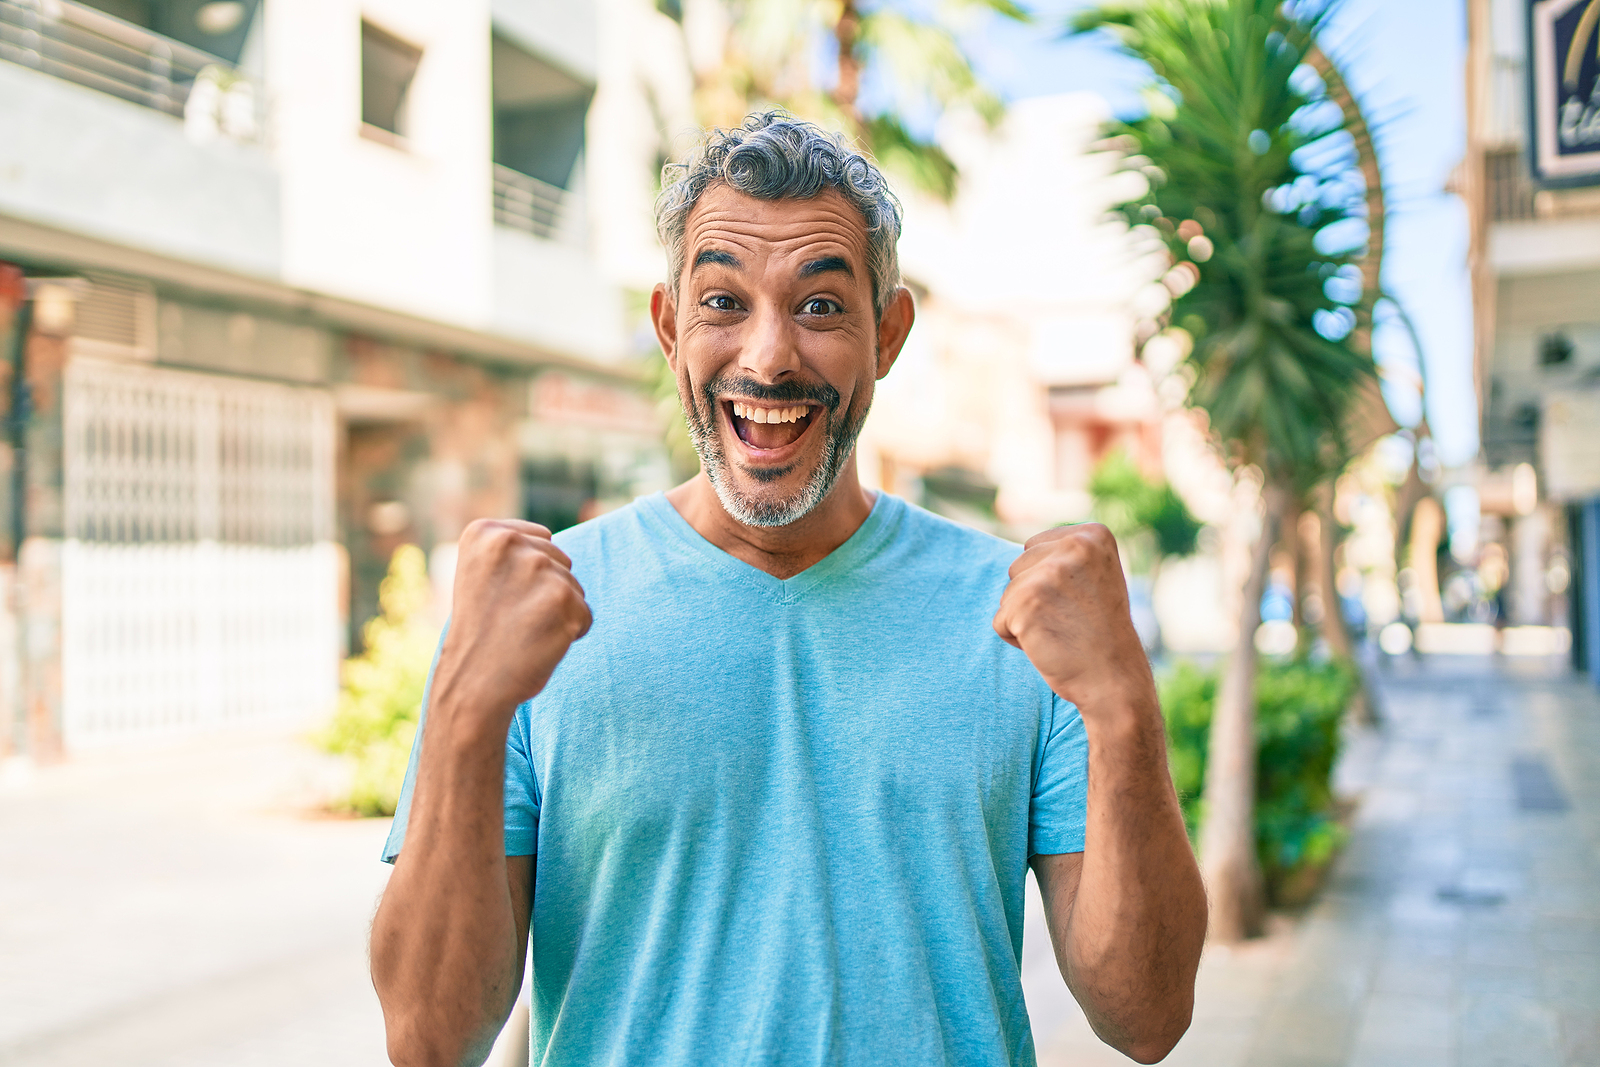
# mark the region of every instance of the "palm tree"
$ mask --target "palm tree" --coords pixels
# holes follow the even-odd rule
[[[976,75],[959,39],[960,27],[974,15],[993,14],[1023,22],[1029,15],[1013,0],[956,0],[923,17],[912,4],[879,3],[864,5],[855,0],[686,0],[684,25],[693,38],[691,53],[700,57],[695,69],[696,101],[702,123],[732,126],[757,107],[775,105],[844,132],[872,151],[881,163],[925,191],[948,200],[955,191],[956,167],[940,147],[906,123],[907,114],[937,114],[956,106],[970,107],[994,123],[1004,111],[999,97]],[[892,90],[888,106],[869,111],[862,108],[861,91],[864,80],[879,80]],[[813,76],[813,59],[822,41],[831,42],[832,87],[823,87]]]
[[[1106,4],[1073,20],[1076,32],[1108,28],[1129,52],[1149,63],[1158,81],[1148,94],[1151,113],[1116,130],[1149,180],[1146,193],[1122,206],[1129,221],[1159,233],[1175,263],[1166,280],[1176,295],[1169,322],[1191,334],[1189,403],[1203,411],[1223,456],[1236,471],[1255,471],[1262,484],[1262,527],[1241,592],[1237,642],[1221,680],[1211,732],[1199,852],[1211,894],[1213,940],[1235,941],[1258,932],[1264,903],[1253,827],[1255,635],[1271,552],[1281,520],[1309,491],[1342,468],[1348,457],[1346,423],[1355,400],[1374,374],[1372,359],[1351,343],[1360,291],[1355,252],[1327,250],[1325,228],[1361,216],[1365,204],[1342,177],[1312,167],[1319,150],[1348,126],[1343,110],[1312,107],[1326,98],[1327,86],[1302,72],[1314,50],[1322,12],[1273,0],[1148,0]]]

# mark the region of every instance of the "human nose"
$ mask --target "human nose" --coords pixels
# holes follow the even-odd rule
[[[740,369],[758,381],[774,384],[800,371],[801,365],[799,348],[788,317],[769,305],[758,310],[749,321],[749,327],[739,360]]]

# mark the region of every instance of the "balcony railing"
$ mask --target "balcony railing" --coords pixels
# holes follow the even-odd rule
[[[1488,151],[1485,156],[1485,176],[1489,215],[1492,221],[1528,220],[1536,217],[1535,187],[1532,183],[1525,154],[1520,148]]]
[[[563,241],[572,239],[570,221],[572,196],[564,189],[496,163],[493,167],[493,195],[494,217],[497,223],[527,232],[547,240]]]
[[[228,62],[205,52],[71,0],[0,0],[0,58],[182,118],[197,77],[209,68],[230,82],[236,79]]]

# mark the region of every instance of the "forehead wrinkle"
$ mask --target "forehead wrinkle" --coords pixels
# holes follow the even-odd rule
[[[803,254],[810,260],[839,254],[862,274],[866,263],[866,236],[863,223],[854,208],[833,190],[807,200],[764,201],[720,187],[708,191],[689,218],[685,243],[696,254],[686,257],[691,264],[711,241],[721,241],[769,260],[784,260]]]
[[[728,267],[745,276],[759,277],[770,273],[791,274],[798,280],[806,279],[803,269],[806,264],[820,260],[841,259],[851,269],[838,272],[857,282],[864,276],[864,264],[859,253],[833,234],[820,234],[813,231],[781,241],[717,232],[703,234],[704,240],[740,249],[739,268]],[[700,250],[696,257],[705,251],[718,250],[715,244]]]

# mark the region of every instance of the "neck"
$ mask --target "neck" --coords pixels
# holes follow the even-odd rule
[[[860,486],[854,454],[841,469],[833,488],[819,504],[798,521],[783,527],[755,527],[744,525],[729,515],[703,472],[666,493],[669,502],[693,529],[715,546],[738,559],[782,580],[795,576],[826,557],[855,533],[871,512],[876,496]]]

